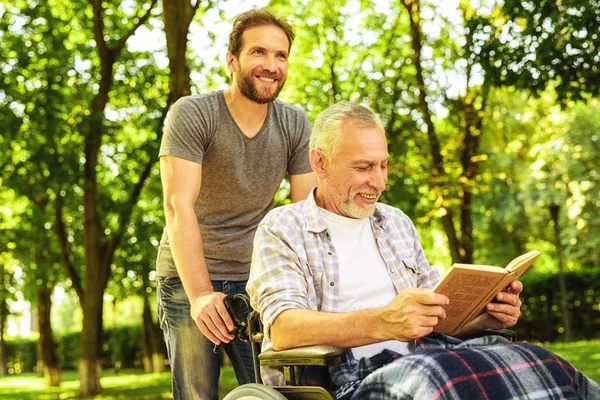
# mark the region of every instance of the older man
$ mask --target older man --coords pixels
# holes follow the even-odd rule
[[[574,398],[600,392],[598,386],[555,355],[539,347],[521,344],[510,344],[498,336],[466,341],[432,332],[439,320],[445,317],[444,307],[449,301],[447,297],[430,291],[439,279],[439,274],[429,265],[411,220],[401,210],[376,202],[386,187],[388,156],[385,134],[378,116],[368,108],[349,102],[341,102],[323,111],[316,120],[310,142],[310,163],[318,178],[318,186],[305,201],[271,211],[260,224],[255,237],[252,266],[247,288],[254,308],[260,311],[265,330],[264,348],[279,350],[308,345],[323,344],[348,347],[348,362],[330,370],[339,398],[426,398],[437,397],[453,399],[478,398],[512,398],[549,396]],[[486,307],[486,312],[464,327],[458,337],[491,328],[508,328],[516,323],[520,314],[522,284],[518,280]],[[281,375],[272,369],[262,371],[265,384],[281,384]]]

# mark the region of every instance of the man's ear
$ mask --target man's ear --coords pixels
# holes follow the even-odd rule
[[[310,163],[313,170],[318,178],[324,178],[326,174],[327,160],[323,152],[319,149],[316,148],[311,150],[309,160],[310,158]]]
[[[230,52],[228,51],[226,54],[226,58],[227,66],[229,73],[232,74],[235,70],[235,63],[236,59],[234,55]]]

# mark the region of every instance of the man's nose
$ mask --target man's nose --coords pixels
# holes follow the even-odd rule
[[[387,169],[381,168],[373,168],[372,172],[371,181],[371,186],[381,192],[385,190],[386,189],[387,177]]]
[[[269,55],[265,58],[262,68],[270,72],[276,72],[277,68],[276,67],[276,60],[274,55]]]

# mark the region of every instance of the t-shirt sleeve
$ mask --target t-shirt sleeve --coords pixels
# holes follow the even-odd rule
[[[311,132],[311,126],[306,115],[302,112],[298,112],[298,115],[295,119],[295,131],[293,136],[291,154],[288,164],[288,171],[290,175],[298,175],[312,172],[309,160],[309,144]]]
[[[187,96],[176,101],[169,112],[165,126],[159,153],[159,157],[166,156],[173,156],[197,163],[202,163],[204,154],[208,146],[210,135],[209,110],[200,98],[192,96]]]

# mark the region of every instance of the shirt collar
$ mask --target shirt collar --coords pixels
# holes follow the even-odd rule
[[[306,228],[309,232],[320,233],[328,229],[319,212],[315,197],[316,187],[312,189],[303,205],[303,213],[305,217]],[[379,204],[377,204],[373,215],[369,217],[372,223],[382,229],[386,229],[387,225],[385,216]]]

